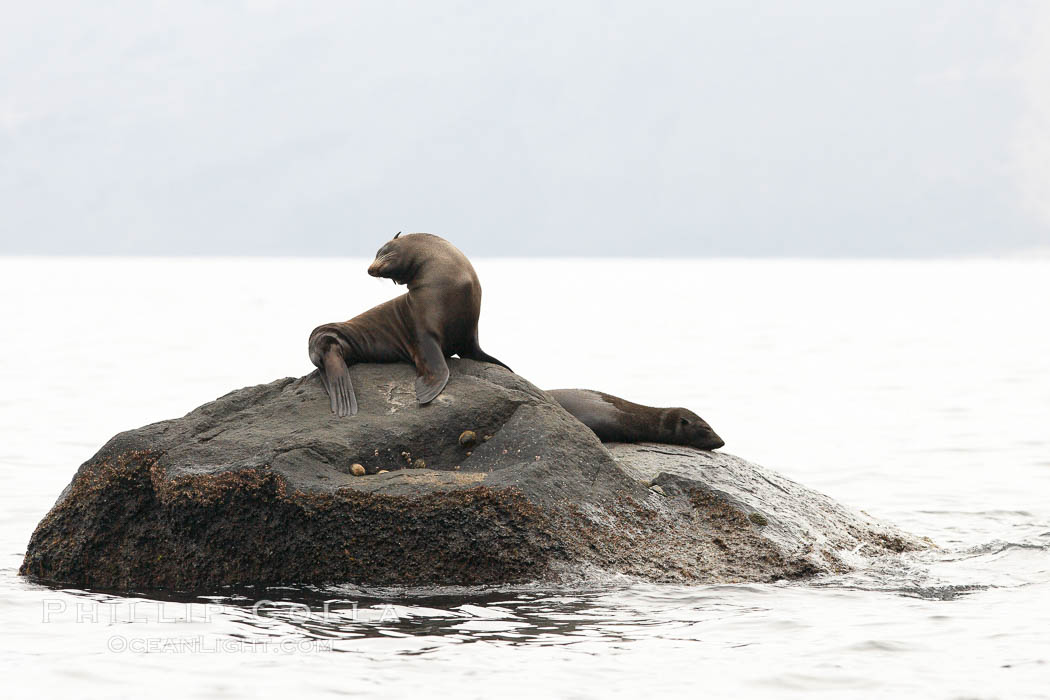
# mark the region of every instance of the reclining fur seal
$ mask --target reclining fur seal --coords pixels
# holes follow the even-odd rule
[[[582,389],[560,389],[547,391],[568,412],[593,431],[602,442],[651,442],[682,445],[708,450],[713,450],[724,446],[724,442],[703,419],[688,409],[682,408],[659,408],[633,403],[615,396],[592,390]]]

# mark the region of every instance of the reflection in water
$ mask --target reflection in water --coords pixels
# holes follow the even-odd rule
[[[174,697],[188,685],[206,694],[247,688],[344,692],[351,677],[355,694],[387,698],[393,687],[421,692],[460,692],[458,678],[471,678],[470,696],[556,693],[583,678],[598,689],[609,674],[626,674],[623,690],[679,691],[694,664],[704,668],[705,689],[802,692],[830,686],[843,695],[927,688],[933,668],[947,695],[968,693],[973,664],[980,663],[985,689],[1030,689],[1047,661],[1044,634],[1050,525],[1016,513],[987,515],[1026,520],[1031,539],[947,548],[876,560],[866,571],[801,583],[700,586],[668,586],[615,580],[589,588],[552,588],[533,585],[473,588],[246,588],[203,595],[119,595],[103,591],[51,589],[5,575],[0,601],[35,597],[46,618],[14,624],[15,650],[38,636],[71,657],[74,677],[102,673],[101,688],[134,667],[137,674],[192,666],[194,673],[169,690]],[[889,664],[895,670],[889,677],[874,670]]]
[[[445,644],[487,642],[510,646],[574,645],[582,642],[629,643],[657,637],[666,640],[699,640],[706,623],[769,613],[782,595],[817,596],[820,590],[834,590],[840,595],[879,593],[934,602],[952,601],[997,585],[945,582],[944,575],[957,579],[992,565],[1002,569],[1004,556],[1014,577],[1045,574],[1046,553],[1050,550],[1050,532],[1033,542],[999,543],[953,551],[941,549],[898,557],[885,557],[863,572],[823,578],[807,584],[680,586],[636,583],[560,589],[538,586],[375,588],[338,587],[320,588],[245,588],[219,595],[152,595],[136,598],[102,592],[64,589],[64,593],[99,607],[94,616],[108,622],[169,624],[173,634],[179,624],[208,626],[210,634],[253,642],[293,639],[332,641],[331,651],[352,651],[355,641],[379,638],[426,639],[430,645],[390,646],[392,653],[425,654]],[[1026,553],[1038,553],[1034,559],[1026,562]],[[82,610],[86,603],[78,602],[72,608]]]

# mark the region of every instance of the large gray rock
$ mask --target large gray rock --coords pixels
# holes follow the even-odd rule
[[[614,573],[671,582],[766,581],[847,570],[869,557],[923,547],[924,543],[762,468],[729,455],[663,445],[604,445],[538,388],[500,366],[453,359],[448,387],[430,406],[415,403],[412,367],[399,364],[353,366],[351,371],[361,410],[355,418],[335,418],[316,373],[235,391],[184,416],[116,435],[82,467],[32,536],[21,572],[43,580],[92,587],[198,589],[241,584],[486,584],[535,580],[568,581]],[[458,437],[468,429],[478,434],[478,445],[464,448]],[[353,464],[362,464],[368,474],[352,475]]]

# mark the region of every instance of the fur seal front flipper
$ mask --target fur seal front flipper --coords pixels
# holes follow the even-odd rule
[[[445,358],[453,355],[506,366],[480,349],[477,329],[481,300],[481,287],[472,265],[463,253],[440,237],[423,233],[396,236],[381,247],[368,269],[369,275],[390,279],[409,288],[407,293],[372,308],[347,321],[320,325],[311,332],[308,349],[311,361],[317,368],[329,397],[332,411],[339,416],[354,415],[359,410],[347,367],[358,362],[409,362],[415,366],[417,374],[415,385],[418,403],[427,404],[439,395],[449,381],[449,369]]]
[[[660,408],[636,404],[617,397],[597,391],[581,389],[561,389],[547,391],[563,408],[595,433],[602,442],[651,442],[684,445],[706,450],[718,449],[725,444],[708,423],[690,410],[678,407]]]
[[[434,400],[445,387],[449,378],[449,369],[443,353],[439,344],[430,334],[423,334],[417,340],[419,355],[416,359],[416,366],[421,372],[415,380],[415,388],[418,404],[424,405]]]

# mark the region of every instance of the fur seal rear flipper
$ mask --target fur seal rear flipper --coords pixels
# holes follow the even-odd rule
[[[449,380],[449,370],[445,358],[453,355],[497,364],[509,369],[505,364],[482,351],[478,342],[477,325],[480,313],[481,289],[476,273],[466,256],[451,244],[438,236],[420,233],[396,236],[381,247],[368,270],[372,276],[392,279],[395,283],[407,285],[408,293],[370,309],[347,321],[321,325],[312,331],[309,341],[309,357],[317,368],[329,397],[332,411],[340,416],[355,415],[358,409],[348,367],[357,362],[410,362],[417,368],[415,387],[418,403],[427,404],[439,395]]]
[[[496,358],[489,355],[481,349],[477,338],[477,334],[475,334],[471,348],[464,352],[459,353],[460,357],[499,365],[513,372],[511,368]]]
[[[356,415],[358,411],[357,399],[352,386],[347,365],[341,353],[336,345],[332,345],[326,351],[323,358],[323,365],[319,373],[323,384],[330,398],[332,412],[340,416]]]

